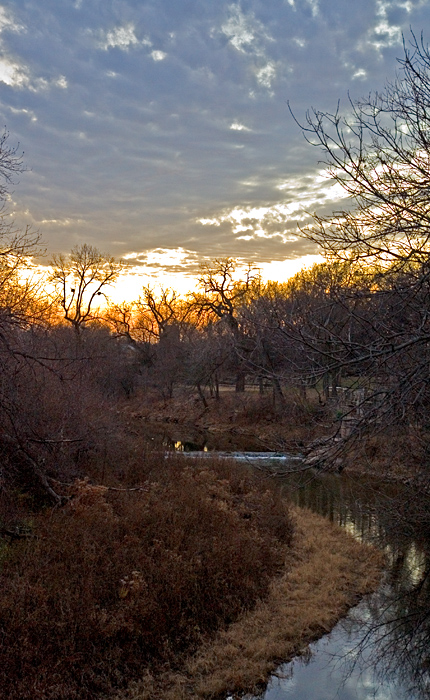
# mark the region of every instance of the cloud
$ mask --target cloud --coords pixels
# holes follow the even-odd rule
[[[234,4],[229,9],[229,18],[221,25],[221,32],[227,36],[232,46],[237,50],[243,53],[260,53],[261,49],[259,49],[257,44],[258,40],[267,38],[264,26],[256,20],[252,14],[246,16],[242,11],[239,4]]]
[[[0,6],[0,34],[5,30],[7,30],[20,33],[24,31],[24,27],[18,22],[11,11],[7,8],[3,6]]]
[[[128,262],[146,266],[152,268],[159,268],[175,270],[182,269],[185,267],[194,268],[196,263],[196,254],[181,247],[177,248],[159,248],[138,252],[132,252],[125,255],[123,259]]]
[[[260,68],[256,68],[255,73],[257,80],[258,84],[270,90],[272,83],[276,76],[276,64],[273,62],[269,62]]]
[[[64,75],[60,75],[54,78],[48,78],[35,75],[30,66],[7,50],[6,35],[27,35],[28,31],[24,24],[17,20],[12,12],[4,6],[0,6],[0,53],[3,54],[0,58],[0,82],[13,88],[21,89],[26,88],[33,92],[49,89],[50,87],[67,88],[67,81]]]
[[[375,49],[380,53],[384,49],[395,46],[400,46],[402,42],[402,32],[403,28],[401,25],[391,21],[390,15],[397,15],[396,11],[401,10],[407,14],[411,14],[413,7],[413,3],[401,0],[376,0],[375,7],[376,23],[369,29],[365,41],[367,45]]]
[[[0,81],[9,86],[15,88],[26,88],[33,92],[37,92],[47,90],[52,87],[62,89],[66,89],[68,85],[66,78],[61,75],[55,78],[49,79],[41,77],[36,77],[32,76],[29,68],[5,57],[0,59]]]
[[[158,62],[163,60],[167,57],[167,53],[164,52],[160,50],[153,50],[150,54],[154,61]]]
[[[274,41],[263,24],[258,20],[253,13],[244,14],[239,4],[233,4],[228,8],[229,15],[226,21],[221,25],[220,30],[228,39],[231,46],[240,53],[245,55],[250,59],[252,71],[254,74],[258,85],[270,90],[276,75],[277,64],[267,56],[266,49],[267,44]]]
[[[282,0],[179,3],[175,0],[117,0],[113,3],[91,0],[60,3],[49,0],[0,0],[0,123],[7,124],[13,143],[20,142],[28,169],[14,188],[12,207],[17,225],[31,224],[40,230],[50,253],[70,250],[73,245],[86,242],[120,257],[133,251],[186,251],[177,262],[164,252],[153,264],[141,254],[135,266],[154,270],[191,270],[196,260],[230,255],[259,262],[316,252],[309,241],[298,237],[297,224],[306,222],[307,211],[330,212],[342,197],[320,170],[321,151],[308,145],[287,110],[288,100],[300,122],[310,106],[331,112],[341,98],[341,112],[347,105],[348,89],[353,99],[383,86],[387,78],[394,78],[400,53],[399,31],[430,26],[430,5],[427,0],[363,0],[351,3]]]
[[[298,235],[297,224],[303,224],[310,221],[310,213],[317,208],[325,208],[328,203],[333,204],[345,199],[345,193],[339,184],[330,181],[326,171],[322,170],[314,175],[303,178],[291,179],[278,184],[277,188],[284,193],[284,199],[272,205],[255,207],[250,206],[241,208],[237,207],[220,212],[217,216],[198,219],[198,223],[204,226],[219,227],[223,224],[230,224],[232,233],[240,240],[249,241],[259,239],[278,239],[282,243],[297,241]]]
[[[6,58],[0,58],[0,81],[7,85],[21,87],[25,85],[26,86],[30,83],[30,79],[27,70],[23,67]]]
[[[29,84],[30,81],[28,69],[17,61],[7,55],[3,55],[0,59],[0,81],[7,85],[20,87]],[[0,51],[5,54],[3,39],[3,35],[5,31],[20,33],[25,32],[24,27],[16,20],[11,12],[7,8],[0,6]]]
[[[111,29],[107,31],[100,30],[98,33],[100,37],[97,42],[97,47],[106,51],[111,48],[118,48],[122,50],[128,50],[132,46],[136,46],[141,43],[135,35],[135,27],[131,22],[129,24]]]
[[[311,9],[312,13],[312,14],[315,18],[319,13],[319,0],[306,0]]]
[[[229,128],[232,130],[237,131],[245,131],[249,132],[252,130],[243,124],[239,122],[236,121],[231,124]]]

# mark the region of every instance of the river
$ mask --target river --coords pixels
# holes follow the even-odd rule
[[[408,513],[415,510],[410,493],[402,486],[390,485],[376,480],[305,471],[280,478],[283,491],[297,504],[311,509],[335,522],[362,541],[371,543],[386,551],[387,564],[382,583],[377,592],[365,598],[342,619],[331,632],[309,647],[306,654],[280,666],[270,680],[266,689],[259,697],[245,696],[244,700],[422,700],[430,698],[430,541]],[[255,466],[266,468],[269,455],[260,453],[221,453],[217,455],[231,456]],[[271,464],[274,469],[286,471],[300,469],[300,461],[279,454]],[[176,443],[176,449],[185,449],[180,443]]]
[[[400,499],[409,497],[402,488],[388,485],[372,480],[353,479],[343,475],[322,475],[305,473],[300,476],[295,475],[283,478],[283,488],[297,504],[308,507],[337,523],[362,541],[371,542],[386,551],[387,565],[383,581],[378,591],[362,600],[329,634],[310,646],[307,654],[279,667],[259,700],[422,700],[430,697],[430,566],[429,543],[421,540],[419,529],[415,532],[411,522],[401,522],[396,505]]]

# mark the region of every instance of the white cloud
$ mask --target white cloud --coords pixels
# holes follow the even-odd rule
[[[147,251],[139,252],[131,252],[123,256],[123,259],[129,261],[135,261],[139,263],[144,263],[153,266],[160,266],[167,267],[171,266],[191,264],[189,260],[191,256],[193,263],[195,260],[195,254],[181,247],[176,248],[158,248]]]
[[[264,66],[260,68],[255,71],[257,81],[260,85],[270,90],[272,83],[276,76],[276,66],[275,62],[269,62]]]
[[[11,60],[6,57],[0,58],[0,82],[15,88],[26,88],[33,92],[47,91],[51,86],[63,89],[67,89],[67,79],[63,76],[49,80],[42,77],[32,77],[29,68]]]
[[[121,27],[117,27],[108,31],[100,31],[100,39],[98,42],[98,47],[104,50],[108,50],[110,48],[119,48],[123,50],[128,50],[130,46],[136,46],[141,44],[135,34],[135,27],[133,23],[130,23]]]
[[[36,122],[37,118],[33,110],[29,110],[24,108],[20,109],[17,109],[11,106],[10,105],[9,109],[12,114],[16,114],[17,115],[22,114],[27,115],[30,117],[31,121]]]
[[[16,21],[11,13],[4,7],[0,5],[0,34],[4,29],[8,29],[18,33],[26,30],[25,28]]]
[[[262,238],[272,239],[279,238],[285,242],[297,238],[291,232],[291,223],[306,221],[309,217],[309,211],[315,207],[319,207],[345,199],[345,192],[339,184],[329,180],[327,172],[322,170],[313,176],[305,178],[305,182],[299,178],[289,180],[278,185],[278,189],[285,192],[285,200],[270,206],[250,207],[236,207],[222,211],[218,216],[198,219],[198,223],[207,226],[214,226],[218,227],[226,223],[231,225],[233,234],[240,234],[237,239],[246,241]]]
[[[146,285],[160,287],[170,287],[181,294],[185,294],[196,284],[191,275],[197,269],[198,257],[196,253],[181,247],[175,248],[157,248],[139,252],[130,252],[122,257],[127,263],[127,271],[120,279],[116,285],[114,296],[118,301],[126,298],[135,300],[142,292],[142,287]]]
[[[318,0],[307,0],[308,3],[311,8],[313,17],[316,17],[319,13],[319,4]]]
[[[392,7],[401,7],[407,11],[407,6],[400,2],[392,2],[389,0],[376,0],[376,24],[368,30],[363,50],[370,45],[379,52],[384,48],[391,47],[397,45],[401,45],[402,39],[402,30],[400,26],[389,23],[388,14],[388,10]]]
[[[239,5],[231,5],[231,14],[229,18],[221,27],[221,31],[229,38],[230,42],[234,48],[241,52],[246,52],[255,40],[255,36],[261,26],[257,26],[253,17],[247,17],[243,14]]]
[[[62,88],[67,88],[67,81],[65,77],[61,75],[57,78],[49,80],[41,77],[32,77],[30,68],[18,60],[7,55],[3,40],[1,36],[4,30],[12,31],[16,33],[27,33],[26,28],[15,20],[12,14],[7,11],[4,7],[0,6],[0,51],[3,54],[0,59],[0,82],[15,88],[26,88],[34,92],[47,89],[52,86]]]
[[[239,4],[234,4],[229,7],[230,14],[229,18],[222,24],[220,30],[229,40],[231,46],[239,52],[249,57],[253,65],[252,69],[259,86],[269,90],[276,75],[277,64],[269,59],[266,53],[265,44],[275,41],[267,32],[263,24],[251,13],[245,16]]]
[[[294,37],[293,40],[294,43],[301,48],[303,48],[307,45],[307,41],[305,39],[298,37]]]
[[[62,89],[66,89],[68,86],[67,80],[66,80],[65,76],[60,76],[60,77],[52,82],[52,84]]]
[[[2,39],[0,37],[0,49],[3,55],[0,59],[0,81],[12,87],[22,87],[28,85],[30,81],[28,69],[15,60],[7,56],[4,48]],[[6,30],[12,31],[18,33],[25,32],[25,28],[16,21],[11,13],[4,7],[0,5],[0,36]]]
[[[363,69],[359,69],[355,71],[352,76],[353,79],[363,79],[367,78],[367,71]]]
[[[26,86],[31,82],[26,68],[22,67],[18,63],[10,61],[8,58],[0,58],[0,81],[8,85],[15,87],[21,87]]]
[[[44,219],[40,221],[40,224],[47,225],[55,225],[59,226],[66,227],[73,225],[82,225],[86,223],[84,219],[70,218],[63,218],[61,219]]]
[[[167,57],[167,53],[164,52],[160,50],[154,50],[150,54],[154,61],[158,62],[163,60]]]
[[[246,131],[250,132],[252,130],[241,123],[237,122],[233,122],[230,126],[231,131],[232,130],[241,131]]]

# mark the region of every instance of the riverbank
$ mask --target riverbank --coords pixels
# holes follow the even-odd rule
[[[127,402],[122,409],[131,430],[152,440],[158,435],[168,439],[164,444],[181,445],[188,449],[215,451],[278,451],[305,456],[304,464],[323,471],[344,471],[352,475],[376,477],[388,483],[392,482],[415,487],[430,494],[427,472],[423,472],[422,466],[427,461],[421,433],[413,426],[401,426],[389,425],[374,434],[361,434],[348,442],[348,450],[341,450],[339,439],[339,423],[332,405],[323,405],[309,390],[306,398],[297,390],[286,391],[283,406],[275,405],[272,396],[250,391],[240,394],[231,390],[222,392],[219,399],[208,398],[206,408],[192,392],[182,389],[175,397],[163,400],[156,396],[146,396],[144,406],[140,400]]]
[[[180,671],[167,670],[155,676],[148,670],[142,680],[131,685],[126,692],[118,695],[115,700],[207,700],[224,697],[228,693],[258,693],[277,666],[299,654],[305,654],[309,643],[329,632],[340,618],[365,595],[375,590],[380,580],[383,564],[383,555],[375,549],[361,544],[329,521],[307,510],[294,509],[293,515],[296,527],[293,560],[288,562],[283,574],[272,581],[268,596],[231,626],[217,634],[216,638],[202,645],[196,654],[185,660]]]
[[[293,522],[288,504],[273,480],[233,461],[211,458],[187,460],[142,436],[142,426],[155,424],[124,410],[119,417],[122,436],[115,461],[105,453],[87,454],[83,476],[62,488],[63,508],[22,511],[18,519],[12,495],[2,492],[4,514],[11,513],[1,541],[0,610],[3,631],[0,647],[0,686],[7,700],[87,700],[109,696],[131,700],[200,700],[221,697],[227,692],[260,688],[278,662],[303,651],[309,642],[327,632],[357,599],[376,586],[381,567],[380,555],[364,548],[342,531],[308,512],[296,511]],[[229,397],[214,408],[224,421],[230,419],[226,408],[244,405],[244,414],[235,413],[234,430],[245,417],[250,428],[248,399]]]
[[[105,484],[91,482],[88,478],[77,480],[65,490],[65,507],[27,515],[19,531],[9,529],[0,543],[0,698],[6,700],[89,700],[114,695],[145,670],[175,664],[193,651],[267,596],[272,579],[282,571],[295,533],[288,505],[279,491],[253,471],[224,460],[196,460],[191,466],[174,453],[166,460],[156,453],[142,461],[142,471],[152,471],[130,488],[112,478]]]
[[[192,392],[182,389],[175,397],[163,400],[158,396],[146,395],[144,402],[137,399],[125,403],[122,409],[131,429],[139,433],[147,431],[152,435],[158,432],[182,441],[198,442],[197,433],[204,434],[210,445],[208,449],[259,450],[299,452],[310,442],[325,435],[332,427],[330,417],[326,407],[321,405],[315,400],[305,400],[300,393],[292,390],[285,398],[282,406],[275,405],[271,394],[262,395],[254,391],[239,393],[232,391],[223,391],[218,399],[208,398],[206,408]]]

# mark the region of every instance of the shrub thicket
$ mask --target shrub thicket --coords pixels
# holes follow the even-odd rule
[[[289,515],[278,494],[244,470],[221,463],[190,463],[173,458],[161,464],[157,480],[148,481],[141,490],[114,489],[91,484],[88,480],[77,481],[72,488],[72,498],[67,506],[36,518],[33,538],[9,546],[0,571],[0,695],[10,700],[89,699],[123,685],[143,672],[145,665],[177,661],[181,655],[192,650],[200,640],[230,622],[267,592],[270,579],[283,566],[286,546],[291,543],[292,527]]]

